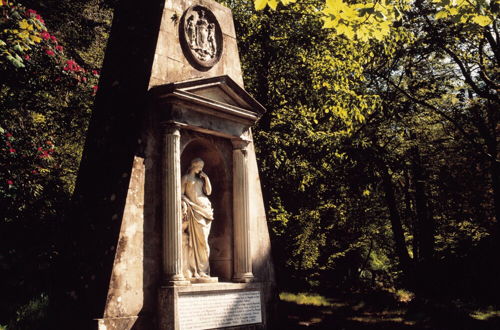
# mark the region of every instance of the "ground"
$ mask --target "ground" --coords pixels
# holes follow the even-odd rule
[[[433,301],[418,302],[414,300],[401,302],[391,298],[389,294],[371,294],[359,294],[337,298],[330,298],[316,306],[308,302],[297,303],[299,299],[294,299],[294,295],[281,295],[281,300],[279,304],[279,328],[288,330],[303,329],[354,330],[415,330],[419,329],[434,330],[500,330],[500,310],[492,306],[488,306],[481,308],[457,300],[444,303]]]

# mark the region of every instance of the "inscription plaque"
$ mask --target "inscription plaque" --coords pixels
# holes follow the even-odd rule
[[[209,329],[258,323],[262,322],[260,291],[241,291],[239,292],[222,292],[212,293],[180,294],[178,302],[179,320],[180,329]]]

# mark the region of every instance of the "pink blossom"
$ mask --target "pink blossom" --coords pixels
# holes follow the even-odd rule
[[[78,66],[74,60],[68,60],[66,61],[66,65],[63,69],[66,71],[73,71],[77,70]]]
[[[46,50],[46,54],[50,56],[54,56],[55,54],[52,50],[48,49]]]
[[[53,42],[57,42],[57,38],[54,36],[50,36],[50,38]]]
[[[55,48],[56,50],[62,52],[63,51],[63,47],[59,45],[58,44]]]
[[[50,34],[46,31],[42,31],[44,32],[40,33],[40,37],[45,40],[47,40],[51,38]]]
[[[13,185],[13,181],[11,180],[6,180],[7,184],[9,185]]]
[[[15,153],[16,151],[14,148],[10,148],[9,151],[11,153]]]

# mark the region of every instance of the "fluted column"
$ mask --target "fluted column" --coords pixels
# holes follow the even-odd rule
[[[178,285],[184,285],[190,283],[184,279],[182,272],[182,225],[181,202],[181,182],[180,159],[180,128],[174,125],[167,125],[162,128],[163,138],[162,171],[162,178],[163,236],[163,268],[166,279],[169,284]]]
[[[233,281],[238,282],[249,282],[253,279],[250,234],[249,201],[249,187],[248,178],[247,155],[247,147],[250,141],[242,140],[233,140],[233,198],[234,252],[234,268]]]

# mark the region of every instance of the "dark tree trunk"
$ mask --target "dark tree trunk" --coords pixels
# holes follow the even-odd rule
[[[425,181],[426,182],[425,172],[422,165],[419,148],[416,146],[411,149],[413,182],[415,190],[415,200],[417,224],[418,246],[418,254],[419,258],[415,260],[428,264],[433,259],[434,251],[434,221],[426,193]]]
[[[416,266],[415,290],[416,294],[421,297],[430,295],[434,291],[432,287],[433,265],[432,263],[434,255],[434,222],[432,209],[426,193],[426,175],[422,163],[419,147],[415,146],[410,149],[410,156],[412,165],[411,169],[413,177],[413,184],[415,191],[416,227],[416,231],[418,238],[417,242],[418,258],[414,256],[415,266]]]
[[[404,231],[399,211],[398,212],[397,202],[395,197],[394,186],[386,164],[381,163],[380,166],[382,180],[387,206],[389,210],[389,214],[395,245],[396,252],[398,256],[401,270],[402,270],[408,284],[411,285],[413,281],[412,277],[411,260],[407,248],[404,235]]]
[[[494,203],[494,209],[497,227],[496,232],[497,239],[500,239],[500,163],[497,137],[499,128],[498,125],[498,109],[494,106],[497,104],[490,103],[487,110],[488,112],[487,117],[489,126],[487,138],[485,138],[490,162],[490,172],[492,183],[492,187]]]
[[[490,103],[486,111],[486,116],[480,114],[478,109],[476,113],[475,124],[481,136],[485,141],[487,153],[487,158],[489,165],[489,169],[491,180],[491,185],[493,196],[493,203],[494,213],[496,220],[496,228],[495,236],[500,242],[500,167],[498,145],[497,137],[498,133],[498,110],[495,103]]]
[[[412,244],[413,260],[419,260],[419,237],[418,224],[414,215],[414,204],[413,197],[410,190],[412,185],[411,177],[407,170],[405,172],[405,192],[404,190],[406,212],[405,215],[411,225],[412,234],[413,234]]]

